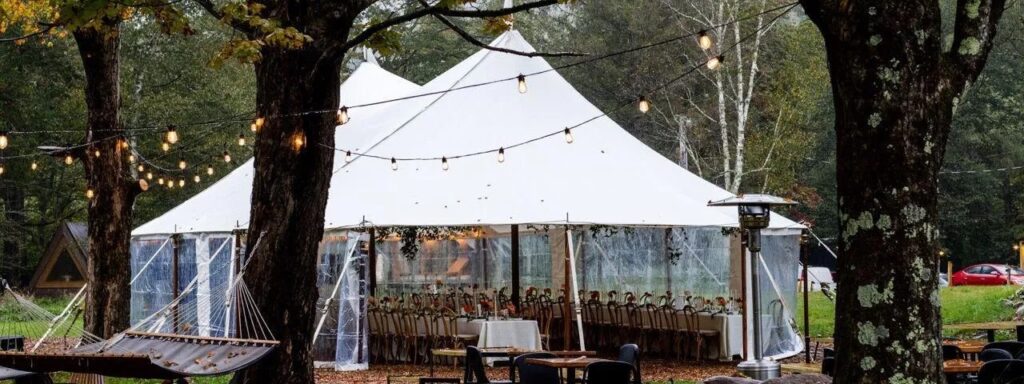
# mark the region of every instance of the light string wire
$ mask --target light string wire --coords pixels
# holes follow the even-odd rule
[[[362,157],[399,162],[404,161],[443,161],[496,153],[530,144],[547,138],[570,132],[574,129],[582,127],[592,122],[637,103],[637,98],[629,98],[629,99],[612,108],[610,112],[603,112],[573,125],[566,126],[545,134],[508,145],[459,154],[428,157],[407,157],[378,155],[320,144],[320,146],[353,156],[353,160],[357,157]],[[747,34],[728,46],[719,51],[726,52],[771,27],[778,19],[787,14],[799,4],[792,3],[786,6],[773,8],[773,10],[785,9],[776,15],[760,28]],[[647,91],[646,94],[653,94],[659,92],[704,67],[710,62],[725,57],[721,56],[712,56],[708,59],[693,66],[679,75]],[[479,84],[473,84],[462,87],[455,87],[450,90],[456,90],[479,86]],[[445,94],[448,90],[428,93],[423,95],[438,94]],[[539,71],[533,74],[545,73],[556,70],[552,68],[547,70]],[[374,102],[362,105],[375,105]],[[413,95],[412,97],[418,97],[421,95]],[[510,79],[518,79],[517,76]]]

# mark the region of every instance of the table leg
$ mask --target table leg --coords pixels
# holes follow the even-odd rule
[[[567,384],[574,384],[576,383],[576,379],[575,368],[573,367],[568,367],[567,370],[567,381],[566,379]]]
[[[987,331],[986,329],[988,342],[995,342],[995,330],[993,329],[988,329]]]
[[[429,364],[429,375],[432,379],[434,376],[434,355],[432,350],[428,350],[428,352],[429,358],[428,356]]]

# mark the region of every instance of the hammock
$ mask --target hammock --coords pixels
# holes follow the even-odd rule
[[[79,321],[81,290],[60,315],[54,316],[14,292],[4,283],[5,291],[29,312],[50,320],[46,332],[14,333],[20,335],[44,335],[19,348],[4,348],[4,339],[0,338],[0,380],[34,374],[60,371],[95,375],[152,379],[176,379],[185,377],[222,375],[246,368],[271,353],[278,344],[258,309],[243,279],[250,258],[244,263],[235,277],[214,291],[224,292],[223,298],[196,295],[199,274],[168,304],[129,329],[105,341],[82,330]],[[224,319],[215,323],[199,322],[199,308],[212,313],[211,319]],[[260,245],[261,237],[253,248]]]

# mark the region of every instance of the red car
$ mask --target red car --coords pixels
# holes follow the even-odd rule
[[[952,285],[1007,285],[1009,280],[1016,285],[1024,285],[1024,270],[1017,267],[1001,264],[976,264],[965,268],[953,274],[952,279]]]

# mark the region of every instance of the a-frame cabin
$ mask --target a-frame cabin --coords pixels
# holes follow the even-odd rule
[[[87,226],[80,223],[63,222],[56,230],[45,252],[42,256],[28,287],[35,295],[49,295],[72,294],[86,283],[88,239]]]

